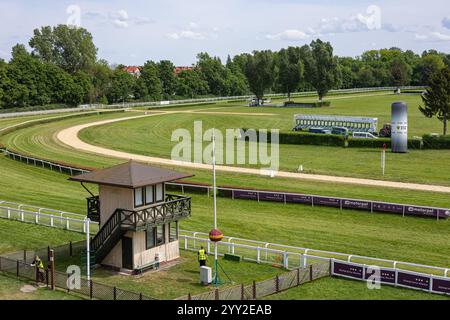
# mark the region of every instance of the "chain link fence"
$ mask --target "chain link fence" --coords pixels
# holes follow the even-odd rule
[[[6,254],[0,257],[0,271],[18,277],[43,284],[50,289],[52,282],[56,288],[62,289],[70,293],[75,293],[90,299],[107,300],[157,300],[141,293],[133,292],[104,284],[83,278],[75,278],[73,274],[63,272],[56,270],[53,273],[46,261],[49,261],[49,255],[50,247],[34,250],[25,250]],[[58,262],[64,265],[72,259],[80,257],[85,249],[85,241],[71,243],[51,248]],[[31,265],[35,258],[35,256],[39,256],[44,264],[44,270],[39,271],[37,268]]]
[[[177,300],[255,300],[299,286],[305,283],[325,277],[330,276],[330,261],[327,262],[315,263],[306,268],[298,268],[289,272],[261,281],[253,281],[253,283],[249,285],[240,285],[222,289],[217,289],[193,296],[189,294],[178,298]]]

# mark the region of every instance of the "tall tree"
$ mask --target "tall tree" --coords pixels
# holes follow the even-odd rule
[[[176,81],[175,77],[174,70],[175,67],[171,61],[167,60],[162,60],[157,64],[159,76],[162,86],[162,92],[165,100],[166,99],[170,99],[170,97],[172,97],[175,92]]]
[[[340,79],[340,72],[337,58],[333,54],[333,48],[329,42],[324,42],[319,39],[310,43],[312,62],[309,66],[310,70],[308,70],[309,81],[317,91],[320,101],[322,101],[324,96],[327,94],[330,89],[339,85]]]
[[[200,72],[196,68],[192,70],[184,70],[179,73],[177,77],[177,85],[176,94],[183,97],[190,98],[194,98],[194,97],[208,94],[209,90],[208,82],[201,78]]]
[[[128,101],[131,97],[134,91],[136,78],[128,73],[119,69],[114,70],[110,87],[107,94],[108,101],[113,103],[120,102],[124,102]]]
[[[416,84],[421,85],[428,85],[430,80],[431,76],[439,71],[445,67],[445,64],[443,59],[440,55],[436,54],[426,54],[421,58],[414,71],[414,76]]]
[[[261,104],[264,94],[266,90],[272,87],[275,78],[274,73],[275,64],[274,63],[274,57],[272,52],[267,50],[268,51],[255,51],[252,56],[248,56],[246,63],[245,70],[245,74],[248,80],[250,89],[255,95],[257,99],[258,104]]]
[[[410,66],[401,58],[396,58],[392,60],[390,68],[392,79],[392,84],[395,86],[405,86],[409,84],[411,80],[412,70]]]
[[[447,67],[433,74],[430,79],[430,84],[422,98],[424,105],[419,107],[419,109],[425,116],[430,118],[435,116],[443,122],[443,134],[446,135],[447,133],[447,122],[450,118],[450,67]]]
[[[163,84],[159,76],[159,69],[157,64],[152,61],[147,61],[142,68],[140,77],[136,80],[137,98],[144,100],[148,100],[157,101],[161,99],[163,92]]]
[[[201,74],[203,79],[207,82],[211,93],[218,96],[223,96],[227,94],[228,90],[226,83],[225,67],[223,65],[219,57],[212,57],[207,53],[199,53],[197,56],[198,61],[197,63],[197,67]]]
[[[304,67],[302,62],[300,59],[300,54],[298,48],[290,47],[287,49],[281,49],[278,54],[279,58],[278,81],[280,85],[282,90],[288,95],[288,100],[290,100],[291,94],[294,91],[298,89],[304,71]]]
[[[7,76],[7,64],[4,60],[0,59],[0,109],[3,107],[4,103],[4,99],[5,89],[7,88],[9,80]]]
[[[33,49],[32,54],[45,62],[55,64],[72,74],[81,70],[86,71],[92,67],[96,61],[97,49],[94,44],[92,35],[85,28],[74,27],[61,24],[55,27],[46,26],[39,29],[35,29],[33,37],[29,40],[29,46]]]

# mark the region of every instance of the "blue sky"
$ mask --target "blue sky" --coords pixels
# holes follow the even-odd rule
[[[127,1],[119,0],[65,1],[0,0],[0,58],[9,59],[11,47],[17,43],[28,43],[34,28],[62,23],[80,24],[93,34],[95,43],[99,49],[99,57],[107,59],[110,63],[142,64],[147,60],[171,59],[176,65],[189,65],[195,62],[196,53],[203,51],[225,58],[228,53],[232,55],[257,49],[277,49],[291,45],[301,45],[309,43],[316,38],[331,41],[338,55],[356,56],[369,49],[395,46],[420,52],[431,48],[450,53],[450,5],[448,0],[394,0],[366,1],[342,0],[338,1],[322,0],[283,0],[279,1],[271,0],[143,0]]]

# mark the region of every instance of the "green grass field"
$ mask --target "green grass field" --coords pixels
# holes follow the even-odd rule
[[[79,124],[124,116],[124,114],[110,114],[105,115],[74,118],[30,127],[18,130],[0,138],[0,142],[9,148],[23,153],[51,160],[92,167],[104,167],[123,162],[123,160],[116,159],[90,154],[82,153],[59,143],[55,139],[55,134],[62,129]],[[327,195],[342,196],[356,198],[364,198],[379,200],[445,207],[449,205],[448,198],[440,194],[427,192],[400,190],[394,192],[390,189],[376,187],[362,186],[355,187],[350,185],[312,181],[305,181],[280,178],[270,179],[261,176],[245,175],[245,186],[263,189],[271,189]],[[218,176],[218,185],[242,185],[242,174],[222,173]],[[192,181],[207,183],[211,182],[211,173],[204,170],[188,170],[196,175]],[[437,161],[439,168],[446,165],[446,161]],[[431,167],[432,174],[437,174],[438,169]],[[336,158],[326,156],[322,158]],[[443,180],[443,178],[437,177],[436,179]],[[337,148],[342,152],[346,150]],[[412,170],[406,169],[410,174]],[[324,151],[330,151],[327,147]]]
[[[412,150],[407,154],[395,154],[388,151],[386,161],[386,173],[383,177],[380,166],[380,150],[372,148],[351,148],[299,145],[279,145],[280,170],[296,172],[301,164],[306,173],[321,174],[411,182],[446,185],[450,185],[450,150]],[[194,121],[202,120],[204,131],[213,127],[221,130],[225,136],[225,129],[242,128],[278,128],[289,120],[275,117],[229,115],[173,114],[138,119],[85,129],[80,134],[81,139],[89,143],[121,151],[165,158],[170,158],[172,149],[179,143],[171,141],[172,132],[179,128],[189,129],[193,140]],[[237,165],[251,167],[266,167],[263,165]],[[245,154],[248,158],[248,143]],[[195,159],[193,149],[191,159]],[[210,143],[204,142],[204,148]],[[234,157],[236,160],[236,152],[234,147]],[[222,160],[227,156],[225,151]]]
[[[287,205],[266,202],[257,203],[250,201],[218,198],[219,222],[224,232],[230,236],[333,251],[442,266],[450,265],[448,254],[450,247],[450,240],[447,238],[450,220],[436,221],[432,219],[417,218],[386,214],[373,214],[351,210],[345,211],[323,207],[312,207],[301,205]],[[12,201],[22,202],[85,214],[85,198],[87,194],[78,183],[67,181],[67,176],[10,160],[0,158],[0,167],[7,169],[0,172],[0,188],[4,199]],[[207,232],[212,224],[212,199],[202,195],[192,195],[193,212],[191,218],[180,223],[182,229]],[[21,194],[16,193],[20,188]]]
[[[373,214],[351,210],[343,211],[331,208],[235,200],[218,198],[219,224],[226,235],[290,245],[440,266],[450,266],[450,241],[448,237],[449,221],[418,218],[377,213]],[[359,105],[364,115],[383,117],[388,117],[391,99],[408,100],[410,107],[411,135],[439,131],[439,122],[422,117],[414,111],[420,102],[418,96],[401,96],[382,95],[375,97],[348,97],[342,100],[336,95],[332,108],[312,109],[247,108],[240,103],[231,103],[171,108],[170,110],[207,110],[211,112],[261,112],[277,114],[271,117],[198,114],[176,114],[123,122],[85,130],[82,134],[83,139],[116,149],[166,157],[171,147],[169,142],[172,129],[182,126],[191,128],[193,119],[204,119],[204,127],[213,126],[218,128],[241,127],[250,118],[255,127],[274,126],[287,131],[292,124],[292,114],[302,112],[326,113],[337,110],[334,114],[354,114]],[[20,163],[0,155],[0,199],[85,214],[87,192],[77,183],[67,181],[68,176]],[[450,207],[450,201],[445,194],[373,187],[295,180],[228,173],[218,175],[218,185],[234,185],[337,196],[446,207]],[[59,130],[82,123],[138,115],[134,113],[97,115],[62,120],[21,129],[0,137],[0,143],[20,152],[51,160],[92,167],[104,167],[123,162],[117,159],[82,153],[60,144],[54,138]],[[298,150],[282,147],[282,167],[290,171],[300,164],[312,172],[379,178],[376,173],[369,173],[379,165],[379,152],[366,149],[346,149],[326,147],[298,146]],[[384,287],[381,291],[367,292],[363,283],[331,278],[321,280],[272,297],[283,299],[395,299],[436,299],[441,297],[415,291]],[[450,170],[450,154],[446,151],[414,151],[402,158],[394,158],[401,155],[388,155],[388,178],[393,180],[426,182],[449,185]],[[156,286],[150,286],[118,276],[99,272],[98,280],[134,291],[142,291],[150,295],[166,298],[172,298],[183,294],[200,292],[194,282],[194,261],[188,252],[181,257],[184,262],[165,274],[149,274],[147,280]],[[28,248],[37,248],[64,243],[83,238],[80,234],[15,222],[0,220],[0,233],[9,236],[1,236],[0,253]],[[192,194],[192,217],[180,223],[182,229],[207,232],[212,224],[212,199],[204,195]],[[234,277],[240,281],[268,278],[280,270],[268,266],[255,269],[253,264],[243,265]],[[186,170],[196,174],[192,181],[211,183],[211,173],[203,170]],[[389,162],[396,171],[389,173]],[[162,290],[165,282],[172,284]],[[369,161],[376,157],[375,165]],[[391,162],[398,160],[398,167]]]
[[[39,288],[35,291],[26,293],[19,290],[26,285],[34,285],[34,283],[15,278],[15,277],[1,273],[0,274],[0,300],[77,300],[81,299],[80,297],[57,290],[55,291],[48,290],[47,288]]]

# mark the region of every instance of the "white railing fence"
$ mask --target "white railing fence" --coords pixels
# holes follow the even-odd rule
[[[388,267],[400,270],[414,271],[418,272],[446,277],[450,277],[450,269],[448,268],[385,259],[320,250],[259,241],[225,236],[219,244],[219,251],[222,255],[226,253],[239,255],[243,256],[246,260],[269,263],[289,268],[304,267],[312,263],[326,259],[334,259],[342,261],[357,263],[361,263],[383,267]],[[202,245],[209,253],[213,245],[207,233],[180,230],[180,247],[187,250],[198,250]]]
[[[260,263],[267,263],[289,269],[308,266],[308,265],[333,259],[350,263],[358,263],[363,264],[434,275],[444,277],[450,277],[450,268],[439,267],[421,264],[350,254],[320,250],[261,241],[225,236],[222,241],[218,243],[218,250],[220,257],[226,254],[239,255],[245,260]],[[86,216],[74,213],[0,200],[0,218],[63,229],[76,232],[86,233],[87,220]],[[179,230],[180,249],[196,251],[202,246],[209,252],[213,251],[213,242],[210,241],[207,233],[184,230]],[[89,221],[89,230],[91,234],[97,234],[99,227],[98,222]]]
[[[87,223],[89,223],[89,230],[91,234],[96,234],[98,231],[98,223],[93,221],[88,222],[85,216],[78,214],[63,211],[37,207],[35,206],[0,200],[0,218],[1,218],[40,225],[68,230],[81,233],[86,233],[87,227]]]

